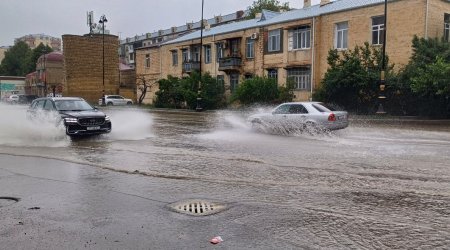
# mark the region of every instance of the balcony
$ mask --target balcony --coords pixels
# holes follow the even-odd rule
[[[182,73],[192,73],[194,71],[199,71],[200,69],[200,62],[194,61],[184,61],[182,65]]]
[[[240,70],[242,63],[242,58],[239,56],[231,56],[233,57],[229,57],[221,58],[219,60],[219,66],[218,70],[227,72],[236,71],[240,71]]]

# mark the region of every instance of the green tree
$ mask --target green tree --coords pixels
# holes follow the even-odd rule
[[[201,87],[200,95],[201,99],[201,103],[200,104],[203,109],[216,109],[225,106],[224,89],[223,83],[221,83],[207,73],[202,75],[201,80],[201,84],[199,84],[201,75],[195,72],[188,77],[180,78],[170,76],[166,79],[161,79],[159,82],[159,89],[156,93],[155,107],[176,108],[184,108],[195,109],[197,105],[198,88]]]
[[[449,69],[450,59],[450,44],[442,39],[435,38],[427,39],[415,36],[412,41],[412,45],[413,53],[408,64],[399,72],[398,81],[393,83],[390,87],[394,96],[388,96],[388,100],[393,100],[400,99],[406,114],[439,117],[450,117],[449,89],[450,75]],[[395,106],[389,103],[388,106]]]
[[[1,63],[1,74],[9,76],[24,76],[29,73],[30,73],[29,69],[30,61],[31,50],[27,44],[23,41],[19,41],[12,47],[5,52],[5,56]]]
[[[275,78],[271,78],[261,77],[256,76],[256,77],[244,80],[239,86],[236,90],[231,99],[233,101],[238,101],[242,104],[247,105],[256,103],[261,104],[266,104],[284,102],[293,100],[293,86],[292,82],[288,82],[285,86],[278,86]]]
[[[247,8],[249,12],[249,14],[248,18],[251,19],[255,18],[256,14],[262,12],[262,10],[269,10],[277,12],[282,11],[287,11],[291,9],[288,2],[282,4],[277,0],[256,0],[258,1],[254,1],[252,5]]]
[[[314,98],[326,102],[334,103],[345,108],[350,111],[355,111],[359,113],[368,113],[372,112],[377,102],[382,56],[381,51],[377,48],[371,47],[367,42],[362,46],[357,46],[352,50],[348,50],[340,52],[336,50],[330,50],[327,58],[329,67],[322,81],[322,85],[314,94]],[[387,67],[387,78],[391,77],[393,65]],[[388,65],[389,58],[386,55],[386,65]]]
[[[246,105],[256,103],[270,103],[279,98],[279,92],[278,87],[276,81],[272,78],[268,78],[254,77],[249,79],[244,80],[238,87],[232,96],[232,100],[238,100],[242,104]]]
[[[53,49],[47,45],[43,45],[41,42],[36,48],[31,51],[30,57],[28,61],[27,72],[32,72],[36,70],[36,65],[37,61],[41,56],[49,53],[53,51]]]

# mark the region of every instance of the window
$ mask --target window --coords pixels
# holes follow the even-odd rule
[[[384,16],[380,16],[378,17],[373,17],[372,20],[372,44],[375,45],[380,45],[383,43],[384,35],[385,24],[384,26],[385,19]]]
[[[221,85],[220,86],[224,87],[225,83],[224,79],[224,75],[217,75],[217,76],[216,80],[217,78],[217,83]]]
[[[300,104],[292,104],[289,109],[289,113],[292,114],[307,114],[308,112],[304,106]]]
[[[45,103],[45,104],[43,108],[45,110],[54,110],[53,104],[51,100],[47,100]]]
[[[178,64],[178,52],[177,50],[173,50],[172,53],[172,64],[173,66],[177,66]]]
[[[278,78],[278,70],[276,69],[268,69],[268,78],[273,78],[277,80]]]
[[[130,53],[129,56],[129,61],[134,61],[134,53]]]
[[[445,41],[449,42],[450,40],[450,14],[446,13],[444,15],[444,37]]]
[[[189,60],[189,54],[187,49],[182,49],[182,61],[184,62],[188,62]]]
[[[199,62],[200,60],[200,48],[199,46],[195,46],[193,47],[192,48],[192,53],[191,57],[194,62]]]
[[[207,64],[211,63],[211,46],[209,45],[205,45],[204,48],[205,54],[204,58],[205,64]]]
[[[216,46],[216,57],[218,63],[219,61],[219,59],[223,58],[223,45],[221,43],[217,43]]]
[[[268,38],[268,52],[273,52],[280,51],[280,47],[281,31],[280,29],[276,30],[269,31]]]
[[[309,68],[292,68],[287,70],[288,78],[288,79],[294,83],[294,88],[298,90],[310,90],[311,88],[311,72]]]
[[[290,36],[292,36],[292,39],[290,39],[290,43],[292,40],[292,49],[306,49],[310,48],[311,40],[311,30],[309,26],[302,26],[290,31]]]
[[[247,38],[246,43],[246,58],[250,59],[254,58],[254,39]]]
[[[147,54],[145,56],[145,67],[148,68],[150,67],[150,56],[151,55]]]
[[[231,56],[240,56],[240,39],[234,39],[230,41]]]
[[[234,93],[238,87],[239,83],[239,74],[233,73],[234,74],[230,74],[230,89],[231,93]]]
[[[336,24],[335,37],[335,48],[338,49],[347,49],[348,47],[348,22],[341,22],[343,23],[338,23]]]

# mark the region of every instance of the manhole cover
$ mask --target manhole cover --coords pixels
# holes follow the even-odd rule
[[[186,214],[190,215],[199,216],[209,215],[221,212],[222,211],[226,208],[225,204],[221,204],[221,203],[202,200],[186,200],[188,201],[183,201],[174,203],[169,205],[170,208],[177,212]]]
[[[11,197],[0,197],[0,208],[6,206],[10,205],[19,201],[19,198]]]

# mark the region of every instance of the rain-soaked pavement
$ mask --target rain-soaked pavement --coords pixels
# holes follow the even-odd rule
[[[189,217],[189,222],[200,221],[207,224],[212,221],[222,226],[217,232],[226,240],[220,245],[232,249],[241,248],[270,249],[293,248],[334,249],[450,249],[450,124],[427,126],[403,122],[373,123],[367,119],[354,122],[347,129],[319,135],[299,134],[286,136],[252,132],[244,119],[250,113],[225,111],[197,113],[120,108],[107,110],[113,124],[113,133],[104,136],[75,140],[66,137],[63,130],[48,124],[35,125],[26,120],[24,115],[25,107],[15,106],[0,106],[0,159],[10,162],[12,156],[34,156],[38,159],[58,159],[62,165],[81,164],[102,172],[96,176],[91,176],[86,185],[103,186],[102,178],[109,173],[127,176],[115,183],[137,196],[167,204],[185,199],[201,198],[219,201],[229,205],[226,211],[206,217]],[[177,237],[196,249],[206,245],[195,245],[189,232],[171,232]],[[184,225],[185,215],[162,219],[169,223]],[[14,172],[14,166],[9,165],[0,169]],[[6,231],[0,227],[0,243]],[[6,194],[0,190],[0,196],[13,196],[14,192]],[[127,245],[129,249],[142,247],[136,245]]]

